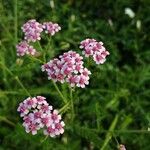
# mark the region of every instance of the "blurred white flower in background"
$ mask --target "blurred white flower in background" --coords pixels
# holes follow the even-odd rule
[[[76,19],[76,17],[73,13],[70,17],[70,18],[73,23]]]
[[[111,19],[108,19],[108,22],[111,27],[113,26],[113,23]]]
[[[134,18],[135,16],[135,14],[131,8],[125,8],[125,14],[129,16],[130,18]]]
[[[139,31],[141,28],[141,20],[137,20],[136,22],[136,26]]]
[[[53,0],[50,0],[50,6],[53,10],[55,6],[55,5]]]

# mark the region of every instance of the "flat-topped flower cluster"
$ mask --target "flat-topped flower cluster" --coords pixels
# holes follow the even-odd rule
[[[28,41],[28,42],[33,41],[31,42],[36,42],[37,40],[41,40],[41,33],[43,30],[43,25],[38,22],[34,19],[30,20],[23,25],[22,27],[22,31],[23,31],[25,35],[24,39]]]
[[[30,45],[26,42],[28,41],[22,41],[16,46],[17,50],[17,55],[20,56],[24,56],[26,54],[31,55],[35,55],[36,51],[33,47],[33,46]]]
[[[94,61],[97,63],[95,64],[103,64],[106,60],[106,56],[110,54],[109,53],[105,48],[103,45],[103,42],[99,41],[101,42],[98,42],[94,39],[86,39],[82,41],[81,40],[80,47],[82,50],[83,48],[83,52],[82,52],[85,56],[86,57],[92,56]]]
[[[46,71],[48,76],[48,79],[51,79],[55,81],[58,81],[62,83],[67,82],[71,85],[71,87],[77,86],[78,87],[84,88],[85,86],[89,84],[89,76],[91,73],[88,69],[83,66],[84,62],[83,61],[83,57],[81,56],[77,53],[73,51],[71,51],[64,53],[65,54],[59,56],[59,59],[55,58],[56,59],[51,60],[47,63],[42,66],[42,71]]]
[[[35,97],[32,97],[34,98],[29,97],[22,102],[20,104],[17,110],[20,114],[20,115],[23,119],[23,126],[24,126],[27,133],[31,132],[33,135],[37,134],[37,131],[41,129],[43,129],[43,133],[52,137],[54,137],[58,135],[63,134],[64,130],[64,125],[65,125],[63,121],[61,121],[61,115],[59,115],[57,110],[53,109],[53,107],[48,104],[45,97],[39,96]]]

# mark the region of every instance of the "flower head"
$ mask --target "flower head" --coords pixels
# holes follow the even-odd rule
[[[95,64],[103,64],[106,60],[106,56],[110,54],[109,53],[105,48],[106,47],[104,47],[102,42],[98,42],[94,39],[86,39],[82,41],[81,40],[80,47],[82,50],[83,48],[83,53],[85,56],[86,57],[92,56],[94,61],[97,63]]]
[[[41,24],[34,19],[32,19],[30,20],[23,25],[22,28],[22,29],[25,34],[25,40],[34,42],[41,39],[41,32],[43,31],[43,27],[42,24]]]
[[[30,55],[35,55],[36,51],[33,47],[34,46],[30,46],[26,41],[22,41],[16,46],[17,50],[17,56],[24,56],[25,54]]]
[[[81,56],[77,53],[73,51],[71,51],[64,53],[65,54],[59,56],[59,59],[55,58],[56,59],[51,60],[47,63],[42,66],[42,71],[46,71],[48,76],[48,79],[52,79],[54,81],[58,81],[62,83],[67,82],[72,86],[77,86],[83,88],[87,85],[89,84],[89,75],[91,74],[89,70],[83,66],[83,57]]]
[[[45,31],[45,33],[47,33],[53,36],[54,34],[60,30],[61,30],[61,28],[57,23],[49,22],[44,22],[43,24],[43,28]]]
[[[45,97],[39,96],[31,98],[32,97],[30,97],[26,99],[22,102],[20,103],[18,108],[17,110],[20,114],[20,115],[23,119],[23,126],[25,127],[25,131],[28,133],[30,133],[30,131],[33,135],[37,134],[38,130],[44,128],[43,133],[44,131],[44,134],[52,136],[50,137],[54,137],[57,135],[63,134],[64,130],[64,123],[65,122],[61,121],[61,114],[60,116],[57,110],[53,110],[53,107],[48,104]]]

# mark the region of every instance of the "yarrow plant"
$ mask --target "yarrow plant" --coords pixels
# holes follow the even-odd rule
[[[39,96],[35,97],[32,97],[34,98],[29,97],[19,104],[19,106],[17,110],[20,114],[20,115],[23,119],[23,126],[24,126],[27,133],[31,132],[33,135],[37,134],[37,131],[41,129],[43,129],[43,133],[52,137],[54,137],[56,136],[64,133],[64,127],[65,125],[63,121],[61,121],[61,115],[59,115],[57,110],[53,109],[53,107],[48,104],[45,97]]]
[[[72,87],[78,87],[85,88],[89,83],[91,73],[89,69],[84,66],[84,59],[80,54],[76,52],[71,50],[60,55],[56,58],[52,59],[46,63],[45,53],[43,49],[44,57],[44,61],[37,58],[35,59],[43,63],[41,67],[42,71],[47,73],[48,79],[54,81],[53,83],[57,91],[65,104],[61,109],[62,110],[66,109],[71,105],[70,109],[72,110],[72,117],[73,119],[74,108],[73,104]],[[61,116],[52,106],[48,104],[45,97],[40,96],[32,97],[30,96],[18,105],[19,106],[17,110],[20,114],[20,116],[23,120],[23,125],[27,133],[32,133],[34,136],[39,130],[43,130],[44,135],[52,137],[59,135],[64,133],[64,129],[65,123],[61,120]],[[42,33],[44,32],[50,36],[56,35],[55,34],[62,29],[57,23],[50,22],[38,23],[35,19],[31,19],[25,23],[22,27],[22,31],[24,32],[24,40],[22,41],[16,46],[17,50],[17,56],[31,55],[33,56],[38,52],[32,45],[33,42],[39,42],[42,37]],[[102,42],[98,42],[94,39],[84,39],[80,44],[80,48],[83,49],[83,55],[86,57],[92,56],[94,61],[98,64],[103,64],[106,60],[106,56],[110,54],[104,47]],[[55,82],[66,83],[68,84],[70,91],[69,101],[64,96],[59,89]],[[27,94],[30,95],[28,91]]]

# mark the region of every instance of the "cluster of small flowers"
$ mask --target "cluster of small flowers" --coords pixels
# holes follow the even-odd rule
[[[22,28],[23,33],[24,31],[25,37],[24,36],[25,40],[29,41],[27,42],[33,41],[31,42],[36,42],[37,40],[41,40],[41,32],[43,31],[43,27],[42,24],[41,24],[34,19],[32,19],[30,20],[23,25]]]
[[[64,127],[65,125],[63,121],[61,121],[61,115],[59,115],[57,110],[53,110],[52,106],[51,106],[47,103],[46,98],[41,96],[37,96],[32,98],[30,97],[21,102],[17,110],[20,114],[21,118],[22,116],[24,121],[23,126],[24,126],[27,133],[31,132],[33,135],[37,134],[37,131],[43,128],[45,128],[44,129],[43,133],[52,137],[54,137],[56,136],[64,133]]]
[[[51,60],[47,63],[42,66],[42,71],[46,71],[48,76],[48,79],[51,79],[55,81],[55,82],[58,81],[62,83],[67,82],[73,87],[75,86],[83,88],[87,85],[89,84],[89,76],[91,73],[88,69],[83,66],[83,57],[81,56],[77,53],[73,51],[69,51],[65,53],[64,54],[59,56],[59,59],[55,58],[56,59]]]
[[[25,54],[34,55],[35,55],[36,51],[33,47],[34,46],[29,45],[26,41],[22,41],[16,46],[17,50],[17,56],[24,56]]]
[[[61,30],[61,27],[56,23],[49,22],[45,22],[44,24],[43,22],[43,29],[45,29],[45,33],[48,33],[52,35],[53,37],[54,34],[60,30]]]
[[[82,41],[81,40],[80,47],[80,48],[85,50],[83,50],[83,54],[85,55],[85,57],[93,56],[93,60],[97,63],[95,64],[103,64],[106,60],[106,56],[110,54],[109,53],[105,48],[103,45],[103,42],[98,42],[94,39],[86,39]]]
[[[22,31],[24,32],[25,36],[24,35],[24,40],[21,42],[16,46],[17,50],[17,55],[20,56],[24,56],[26,54],[31,55],[35,55],[36,50],[31,46],[30,47],[29,42],[35,42],[39,40],[41,40],[41,34],[43,31],[44,30],[45,32],[50,34],[53,35],[60,30],[61,30],[61,27],[56,23],[49,22],[45,22],[42,24],[38,22],[34,19],[31,19],[22,26]]]

